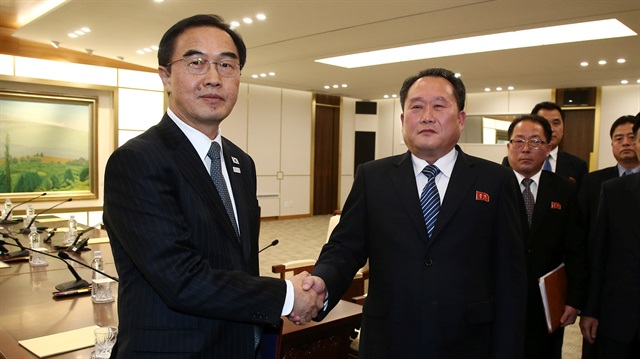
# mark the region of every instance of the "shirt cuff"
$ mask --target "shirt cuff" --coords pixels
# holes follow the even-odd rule
[[[285,280],[285,281],[287,288],[285,300],[284,305],[282,311],[282,316],[287,316],[292,312],[294,303],[294,290],[292,282],[289,280]]]

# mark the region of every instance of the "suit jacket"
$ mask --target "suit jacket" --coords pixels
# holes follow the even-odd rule
[[[574,183],[554,173],[542,170],[533,214],[531,227],[528,226],[523,197],[520,195],[522,223],[525,234],[525,244],[528,284],[528,293],[525,350],[529,358],[552,358],[553,338],[548,335],[538,280],[542,276],[556,268],[564,262],[567,275],[567,304],[579,310],[583,309],[586,301],[587,263],[586,234],[579,221],[579,209],[577,203],[577,189]]]
[[[582,179],[588,172],[588,167],[586,162],[578,157],[563,151],[558,151],[558,155],[555,173],[580,185]],[[510,167],[507,156],[504,156],[502,164],[505,166]]]
[[[458,155],[431,240],[428,238],[418,196],[410,152],[366,163],[358,168],[352,189],[343,208],[341,219],[321,253],[312,273],[324,279],[329,293],[328,310],[334,307],[351,282],[355,273],[369,259],[370,276],[368,296],[364,304],[359,353],[360,358],[519,358],[522,354],[526,279],[521,225],[516,212],[517,185],[512,172],[497,164],[464,154],[456,145]],[[326,311],[320,313],[318,319],[326,316]]]
[[[629,343],[640,329],[640,221],[638,220],[640,211],[640,174],[633,174],[604,182],[594,231],[591,236],[589,254],[591,264],[589,293],[587,305],[583,315],[599,318],[598,337],[605,336],[622,343]]]
[[[579,194],[579,205],[581,210],[582,220],[588,227],[589,230],[592,230],[595,222],[601,191],[602,185],[605,181],[619,177],[619,172],[617,166],[613,166],[589,173],[584,177],[580,185]]]
[[[237,209],[241,239],[237,237],[209,174],[191,143],[166,113],[160,123],[116,150],[108,161],[105,174],[104,222],[108,233],[120,281],[118,291],[119,335],[113,358],[151,358],[160,353],[170,353],[171,358],[255,358],[254,336],[255,324],[278,324],[286,292],[286,284],[278,279],[258,277],[258,253],[259,210],[256,195],[255,165],[250,157],[227,139],[222,139],[223,150]]]

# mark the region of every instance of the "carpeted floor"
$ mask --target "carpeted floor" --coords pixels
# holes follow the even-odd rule
[[[279,239],[279,244],[266,250],[260,254],[260,266],[261,274],[265,276],[278,277],[271,270],[272,265],[300,259],[317,259],[323,244],[325,243],[330,215],[296,219],[274,220],[265,220],[261,221],[260,242],[260,248],[267,246],[275,239]],[[581,355],[582,339],[577,323],[566,328],[563,350],[563,359],[580,359]]]

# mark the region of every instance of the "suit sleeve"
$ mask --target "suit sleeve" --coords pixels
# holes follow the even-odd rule
[[[587,231],[580,218],[581,212],[579,208],[576,194],[575,185],[571,182],[571,190],[569,198],[569,212],[567,220],[567,228],[564,234],[564,261],[566,266],[568,287],[567,294],[567,304],[575,308],[583,310],[586,300],[587,275],[588,271],[587,264],[587,246],[586,241]]]
[[[284,281],[272,278],[250,276],[237,265],[238,251],[233,249],[218,226],[212,225],[216,218],[211,218],[211,212],[198,199],[198,191],[185,188],[188,184],[180,179],[181,175],[171,163],[166,151],[146,147],[144,151],[133,148],[121,148],[115,151],[108,162],[105,174],[105,188],[104,221],[111,240],[122,285],[141,286],[145,288],[130,288],[150,297],[155,292],[169,308],[180,313],[215,319],[274,324],[279,321],[286,290]],[[147,291],[147,285],[153,289]]]

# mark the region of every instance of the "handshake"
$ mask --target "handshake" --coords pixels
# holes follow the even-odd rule
[[[292,312],[288,315],[288,319],[297,325],[302,325],[307,323],[317,316],[318,312],[323,309],[326,296],[326,286],[324,282],[320,277],[312,276],[307,272],[303,271],[290,279],[294,288],[294,304]]]

